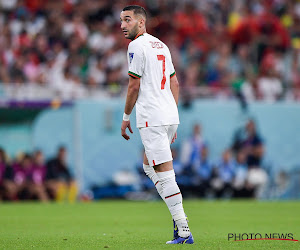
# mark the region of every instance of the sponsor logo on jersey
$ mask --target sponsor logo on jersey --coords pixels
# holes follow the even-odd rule
[[[134,53],[129,53],[129,57],[130,63],[132,62],[134,55]]]

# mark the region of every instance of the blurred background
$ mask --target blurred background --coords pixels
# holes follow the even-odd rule
[[[201,0],[195,1],[169,0],[128,1],[104,0],[0,0],[0,200],[83,201],[107,198],[122,198],[136,200],[148,200],[159,199],[153,184],[143,173],[142,164],[143,149],[137,128],[128,142],[121,137],[120,130],[128,81],[127,48],[129,41],[125,39],[120,29],[119,14],[126,5],[137,4],[145,7],[149,15],[147,22],[147,32],[157,37],[169,46],[181,89],[179,108],[181,123],[178,130],[178,138],[172,147],[177,180],[184,197],[212,199],[250,198],[263,199],[300,199],[300,0]],[[135,126],[135,110],[130,121]]]

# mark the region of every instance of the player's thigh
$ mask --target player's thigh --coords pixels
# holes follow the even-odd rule
[[[167,133],[169,142],[171,145],[172,140],[174,137],[177,130],[178,126],[177,124],[173,125],[169,125],[165,127],[167,127]]]
[[[140,128],[140,133],[143,144],[145,149],[145,153],[147,157],[150,166],[152,166],[160,164],[172,160],[172,155],[170,149],[170,145],[168,137],[168,131],[166,126],[162,126],[158,127],[152,127]]]
[[[144,155],[143,164],[148,165],[149,165],[149,163],[145,152]]]

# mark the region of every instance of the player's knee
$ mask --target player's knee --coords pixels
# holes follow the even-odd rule
[[[151,177],[155,172],[153,168],[154,167],[148,166],[150,165],[143,164],[143,169],[146,175],[150,178],[151,178]]]
[[[175,174],[174,170],[168,170],[170,171],[158,172],[157,171],[158,178],[159,176],[159,180],[162,184],[167,184],[169,183],[176,182],[175,178]]]

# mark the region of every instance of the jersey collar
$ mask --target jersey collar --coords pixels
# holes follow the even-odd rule
[[[137,34],[135,38],[133,40],[137,39],[139,37],[144,35],[146,33],[140,33],[142,34]]]

